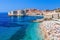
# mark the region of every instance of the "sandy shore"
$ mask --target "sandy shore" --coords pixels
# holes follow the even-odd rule
[[[45,21],[41,23],[39,27],[40,27],[44,36],[44,40],[60,40],[60,23],[57,22],[59,21]]]
[[[40,24],[40,27],[44,36],[44,40],[49,40],[49,37],[47,36],[49,36],[45,27],[45,26],[42,25],[44,24]]]

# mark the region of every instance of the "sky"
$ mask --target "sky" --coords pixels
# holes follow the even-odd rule
[[[26,9],[33,8],[41,10],[50,9],[60,8],[60,0],[0,0],[0,12],[7,12],[13,10],[17,10]]]

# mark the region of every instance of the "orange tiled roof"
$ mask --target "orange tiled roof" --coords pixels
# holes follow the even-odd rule
[[[27,13],[38,13],[36,14],[42,13],[42,11],[35,9],[28,9]]]

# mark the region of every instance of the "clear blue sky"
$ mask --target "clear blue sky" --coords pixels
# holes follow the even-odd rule
[[[34,8],[43,10],[46,9],[51,9],[60,8],[60,0],[0,0],[0,12],[7,12],[11,10],[23,9],[28,8]]]

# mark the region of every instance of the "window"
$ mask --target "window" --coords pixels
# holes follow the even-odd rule
[[[41,14],[36,14],[39,15]]]
[[[20,12],[24,15],[26,15],[25,11],[23,10]]]
[[[10,13],[11,15],[11,12]]]
[[[17,11],[13,11],[13,14],[17,14]]]

